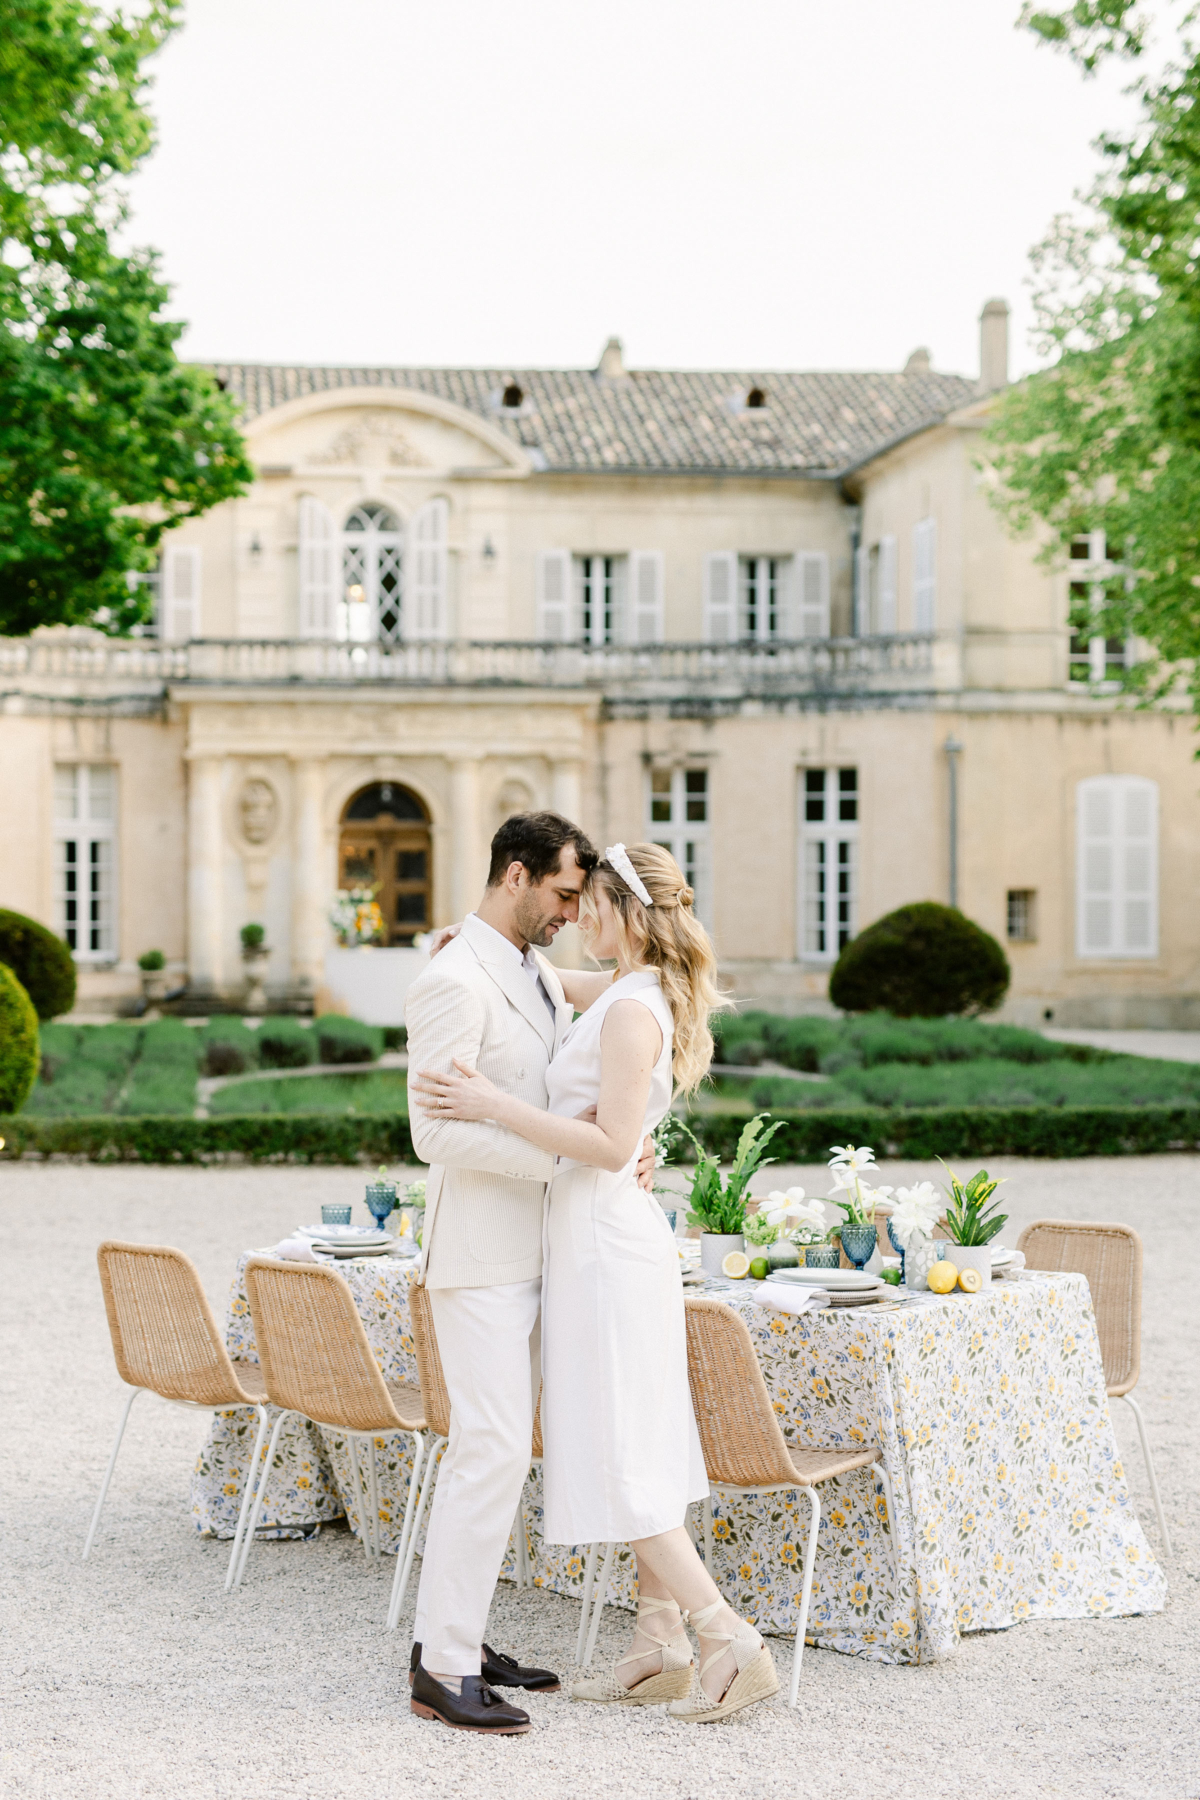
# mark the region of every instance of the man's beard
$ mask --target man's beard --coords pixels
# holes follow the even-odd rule
[[[544,905],[531,896],[517,908],[514,921],[518,931],[528,944],[543,948],[553,944],[553,935],[548,929],[555,915],[544,910]]]

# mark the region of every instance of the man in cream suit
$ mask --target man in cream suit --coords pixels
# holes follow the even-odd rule
[[[432,1503],[416,1611],[412,1711],[464,1729],[503,1734],[529,1730],[528,1714],[502,1701],[492,1684],[554,1692],[560,1683],[548,1670],[524,1669],[482,1643],[489,1607],[530,1462],[533,1420],[540,1379],[539,1347],[543,1201],[556,1159],[495,1123],[440,1120],[411,1096],[411,1133],[418,1155],[429,1163],[421,1275],[430,1297],[451,1406],[451,1433]],[[546,1068],[574,1014],[552,966],[530,947],[550,945],[562,925],[577,918],[580,891],[598,856],[582,832],[558,814],[543,812],[510,817],[493,838],[488,884],[480,905],[409,989],[406,998],[410,1078],[420,1071],[450,1071],[456,1058],[481,1071],[499,1087],[538,1107],[547,1106]]]

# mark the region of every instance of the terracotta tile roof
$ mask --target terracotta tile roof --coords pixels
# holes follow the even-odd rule
[[[517,370],[313,367],[223,364],[211,368],[238,399],[248,420],[307,394],[363,387],[409,389],[441,397],[487,419],[530,453],[537,467],[559,472],[800,473],[829,478],[849,471],[897,440],[931,424],[977,397],[976,384],[961,377],[935,373],[825,373],[633,370],[612,379],[588,370]],[[516,385],[522,394],[519,408],[502,405],[504,389]],[[746,396],[756,386],[766,399],[762,407],[746,407]]]

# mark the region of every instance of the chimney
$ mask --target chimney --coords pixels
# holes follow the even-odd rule
[[[610,379],[618,379],[624,377],[626,373],[623,356],[623,347],[621,339],[615,336],[609,338],[602,352],[597,371],[600,376]]]
[[[907,374],[928,374],[931,370],[931,353],[927,347],[919,347],[912,352],[906,362],[903,372]]]
[[[996,392],[1008,386],[1008,330],[1009,308],[1005,300],[996,298],[985,303],[980,318],[980,393],[987,394]]]

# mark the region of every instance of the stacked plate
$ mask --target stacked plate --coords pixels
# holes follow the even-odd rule
[[[820,1288],[829,1293],[831,1306],[854,1306],[874,1304],[884,1297],[890,1297],[893,1291],[888,1285],[867,1272],[853,1269],[811,1269],[804,1267],[778,1269],[766,1276],[768,1281],[809,1288]]]
[[[367,1229],[350,1226],[315,1226],[302,1229],[302,1235],[308,1238],[315,1253],[340,1259],[387,1254],[397,1246],[397,1239],[377,1229]]]

